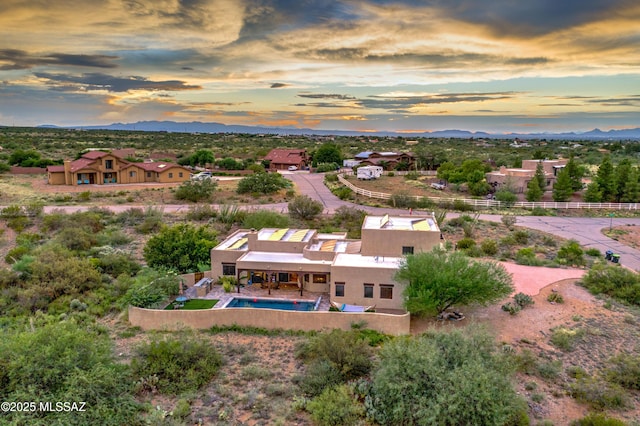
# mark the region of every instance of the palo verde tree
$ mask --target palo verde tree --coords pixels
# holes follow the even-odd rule
[[[205,226],[196,227],[190,224],[183,223],[172,226],[165,226],[149,240],[144,248],[144,258],[149,266],[159,268],[172,269],[180,273],[196,272],[201,264],[210,264],[210,250],[217,244],[216,233]]]
[[[486,262],[473,260],[461,252],[447,252],[437,249],[431,252],[424,252],[407,256],[396,274],[395,279],[408,285],[403,293],[405,307],[410,313],[418,316],[439,314],[454,305],[485,304],[493,302],[505,297],[513,291],[512,279],[504,267],[494,262]]]

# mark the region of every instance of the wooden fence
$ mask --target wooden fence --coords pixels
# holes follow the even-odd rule
[[[597,203],[575,202],[521,202],[507,203],[495,200],[485,199],[452,198],[440,197],[418,196],[407,196],[411,199],[417,201],[428,200],[437,204],[448,204],[463,203],[478,208],[495,208],[499,209],[515,207],[529,209],[537,208],[550,209],[596,209],[619,210],[638,210],[640,207],[640,203]],[[340,174],[337,179],[343,184],[357,194],[370,198],[388,200],[392,198],[393,194],[371,191],[357,187]]]

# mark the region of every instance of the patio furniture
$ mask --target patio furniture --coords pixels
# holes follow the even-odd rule
[[[78,180],[77,183],[79,185],[81,185],[83,183],[82,180]]]
[[[84,184],[89,184],[90,183],[89,180],[84,180]]]

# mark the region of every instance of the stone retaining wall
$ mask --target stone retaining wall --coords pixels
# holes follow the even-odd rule
[[[129,307],[128,314],[130,324],[146,330],[175,330],[185,327],[197,329],[206,329],[214,326],[229,326],[236,325],[246,327],[257,327],[261,328],[310,331],[336,328],[346,330],[351,329],[352,324],[364,322],[367,328],[391,335],[407,335],[410,331],[410,317],[408,313],[400,315],[377,313],[350,313],[321,311],[323,312],[302,312],[268,309],[234,308],[199,310],[160,310]]]

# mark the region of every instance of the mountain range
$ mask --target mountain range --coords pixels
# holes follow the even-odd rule
[[[338,130],[321,130],[306,128],[290,128],[234,125],[227,125],[220,123],[208,122],[140,121],[135,123],[113,123],[108,125],[86,126],[65,126],[43,125],[38,127],[55,128],[69,128],[89,130],[159,131],[164,132],[203,133],[234,133],[257,134],[295,135],[380,136],[402,137],[455,138],[528,139],[558,139],[581,140],[593,139],[604,140],[640,140],[640,128],[603,131],[597,128],[587,132],[549,133],[507,133],[503,134],[457,130],[446,130],[430,132],[409,133],[399,132],[365,132]]]

